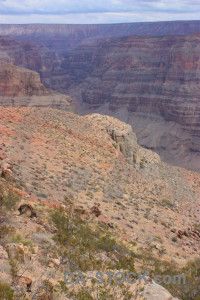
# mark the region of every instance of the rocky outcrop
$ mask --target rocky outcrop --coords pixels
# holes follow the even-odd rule
[[[116,120],[116,119],[110,117],[104,116],[97,114],[93,114],[86,117],[89,119],[91,119],[98,122],[98,126],[103,126],[111,138],[117,145],[122,153],[127,162],[132,163],[136,161],[139,145],[138,147],[136,136],[133,132],[131,126]]]
[[[159,299],[168,300],[178,300],[178,298],[172,296],[165,288],[160,285],[153,282],[145,286],[144,290],[143,295],[146,300],[161,300]]]
[[[30,96],[34,95],[39,96],[46,94],[48,94],[47,95],[52,93],[52,91],[44,87],[45,86],[41,83],[39,74],[33,71],[27,69],[4,63],[0,63],[0,96],[8,96],[17,97]]]
[[[14,180],[14,176],[12,171],[13,167],[13,165],[9,162],[7,158],[6,158],[2,160],[0,160],[0,175],[1,177],[9,179]]]
[[[43,107],[47,106],[73,111],[75,108],[70,97],[65,95],[54,92],[43,85],[40,80],[40,75],[34,71],[19,67],[10,64],[4,63],[0,63],[0,105],[5,106],[39,106]]]
[[[137,142],[137,139],[135,134],[132,130],[131,126],[120,121],[114,118],[97,114],[91,114],[93,115],[86,116],[88,120],[92,120],[92,122],[97,122],[98,126],[102,126],[102,127],[116,144],[115,144],[123,155],[126,161],[130,164],[139,164],[144,161],[146,163],[159,163],[160,161],[159,155],[158,155],[150,150],[145,149],[139,146]]]
[[[30,204],[22,204],[24,205],[20,205],[20,208],[19,206],[18,210],[20,214],[20,215],[28,213],[30,217],[30,218],[37,217],[37,215],[33,208]]]

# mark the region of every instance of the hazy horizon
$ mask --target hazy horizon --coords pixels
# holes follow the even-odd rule
[[[122,22],[104,23],[42,23],[38,22],[26,23],[1,23],[0,21],[0,25],[111,25],[124,24],[145,23],[165,23],[170,22],[168,23],[175,22],[200,22],[200,20],[195,19],[193,20],[172,20],[154,21],[144,21]]]
[[[37,0],[22,0],[19,2],[16,0],[0,0],[0,23],[3,24],[105,24],[124,23],[147,22],[170,21],[180,21],[199,20],[200,12],[200,0],[176,0],[172,1],[162,0],[104,0],[96,0],[95,2],[91,0],[86,0],[80,1],[76,0],[72,1],[66,0],[57,0],[56,2],[52,0],[45,0],[41,1]]]

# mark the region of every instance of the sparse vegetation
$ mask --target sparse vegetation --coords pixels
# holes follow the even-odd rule
[[[162,199],[162,205],[165,206],[170,207],[168,208],[173,208],[174,206],[174,205],[170,200],[166,199]]]
[[[14,291],[8,284],[4,283],[1,283],[0,281],[0,299],[3,300],[13,300],[14,298]]]
[[[177,238],[174,236],[172,239],[173,242],[177,242]]]
[[[182,173],[174,168],[158,162],[155,167],[151,162],[151,153],[148,149],[150,159],[143,157],[143,150],[133,165],[126,164],[124,158],[115,151],[116,146],[110,142],[106,142],[107,136],[103,130],[99,129],[95,120],[95,132],[92,124],[83,117],[76,116],[62,112],[45,109],[38,110],[29,108],[30,112],[28,121],[19,117],[16,124],[14,116],[9,126],[17,125],[13,131],[17,136],[14,140],[18,150],[16,152],[8,145],[7,136],[0,137],[5,141],[6,153],[14,163],[12,170],[15,180],[0,177],[0,208],[3,212],[0,216],[0,230],[2,249],[2,255],[6,256],[8,251],[9,257],[1,270],[10,275],[15,274],[19,267],[18,276],[25,271],[25,275],[33,279],[33,286],[37,285],[34,280],[38,281],[40,300],[53,293],[55,298],[62,293],[62,297],[77,299],[97,299],[97,285],[92,283],[86,288],[81,286],[77,289],[70,288],[62,281],[64,271],[82,272],[86,275],[95,271],[138,270],[137,271],[149,270],[151,275],[183,272],[183,268],[177,267],[185,262],[198,256],[198,241],[189,235],[179,238],[178,231],[183,232],[190,226],[199,232],[199,223],[192,224],[197,221],[199,216],[196,185],[191,188],[191,181],[187,185],[187,178],[182,182]],[[188,284],[185,291],[183,286],[178,286],[177,292],[173,286],[164,285],[173,295],[182,299],[198,300],[198,270],[192,264],[184,270],[188,277]],[[123,285],[118,291],[113,284],[98,289],[101,299],[113,299],[116,292],[120,294],[120,299],[127,299],[131,298]],[[20,216],[16,206],[21,199],[23,203],[30,203],[34,207],[37,217],[32,218],[28,212]],[[100,204],[101,215],[97,217],[91,210],[96,203]],[[24,145],[23,158],[17,153],[20,145]],[[59,285],[52,288],[50,277],[54,283],[59,277]],[[198,175],[192,175],[198,183]],[[138,291],[138,295],[143,292],[142,287]],[[50,274],[43,275],[46,269]],[[42,281],[37,277],[41,273]],[[72,134],[67,133],[72,127]],[[184,170],[187,176],[192,176]],[[141,166],[145,170],[138,170]],[[9,256],[9,249],[13,252]],[[4,128],[8,131],[7,124]],[[5,109],[3,116],[7,113]]]
[[[2,185],[0,185],[0,207],[1,207],[9,211],[13,210],[15,209],[17,204],[21,199],[19,195],[13,191],[10,187],[6,188]]]

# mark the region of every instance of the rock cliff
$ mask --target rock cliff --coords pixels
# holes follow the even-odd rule
[[[28,69],[23,68],[8,64],[4,63],[0,63],[0,95],[3,96],[22,96],[42,95],[51,93],[52,91],[44,87],[45,86],[41,83],[39,74],[35,72]]]
[[[74,111],[74,106],[70,97],[68,96],[57,93],[47,88],[42,84],[40,80],[40,76],[37,72],[5,63],[0,63],[0,105],[7,106],[40,106],[42,107],[47,106]]]
[[[186,167],[200,169],[200,165],[195,163],[199,156],[200,142],[200,104],[199,100],[200,90],[200,34],[185,36],[139,37],[129,37],[117,39],[105,39],[80,46],[72,52],[67,54],[63,66],[67,71],[72,83],[68,91],[77,99],[85,105],[79,110],[90,112],[98,112],[112,115],[131,124],[138,137],[140,144],[159,152],[162,158],[173,163],[177,162]]]
[[[96,126],[101,127],[102,125],[102,129],[106,129],[106,131],[111,138],[115,143],[115,147],[118,147],[120,151],[123,155],[126,161],[131,164],[138,164],[142,162],[140,161],[144,161],[147,163],[159,163],[160,161],[159,155],[147,149],[142,148],[138,145],[136,135],[132,130],[131,126],[115,119],[111,117],[97,114],[92,114],[87,116],[87,120],[92,120],[92,122],[96,121]]]

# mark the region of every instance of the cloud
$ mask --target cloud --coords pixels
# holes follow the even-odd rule
[[[171,10],[189,12],[194,10],[194,5],[198,7],[200,12],[200,0],[176,0],[172,1],[166,0],[104,0],[72,0],[41,0],[20,0],[22,1],[14,0],[8,0],[4,1],[0,0],[2,3],[0,9],[0,14],[55,14],[78,13],[88,13],[125,12],[150,11],[160,11]]]
[[[199,20],[200,8],[200,0],[175,0],[171,1],[167,0],[80,0],[25,0],[0,0],[0,22],[2,23],[9,19],[10,20],[9,16],[14,15],[13,20],[18,19],[17,15],[23,20],[31,21],[29,20],[38,20],[39,23],[43,23],[43,19],[53,20],[53,22],[59,18],[63,20],[67,19],[76,21],[72,23],[80,23],[79,20],[85,20],[84,18],[88,17],[88,24],[92,20],[94,20],[94,24],[100,20],[110,22],[119,22],[123,19],[123,22],[129,22],[132,17],[140,21],[157,20],[163,19],[161,20],[195,19]]]
[[[39,14],[25,15],[0,15],[0,23],[9,24],[22,24],[33,23],[56,24],[92,24],[113,23],[117,23],[138,22],[148,22],[168,20],[168,21],[177,20],[198,20],[198,13],[196,16],[192,13],[181,13],[169,14],[165,12],[159,13],[154,13],[150,14],[147,12],[141,13],[86,13],[76,14],[48,15],[47,14],[43,15]]]

